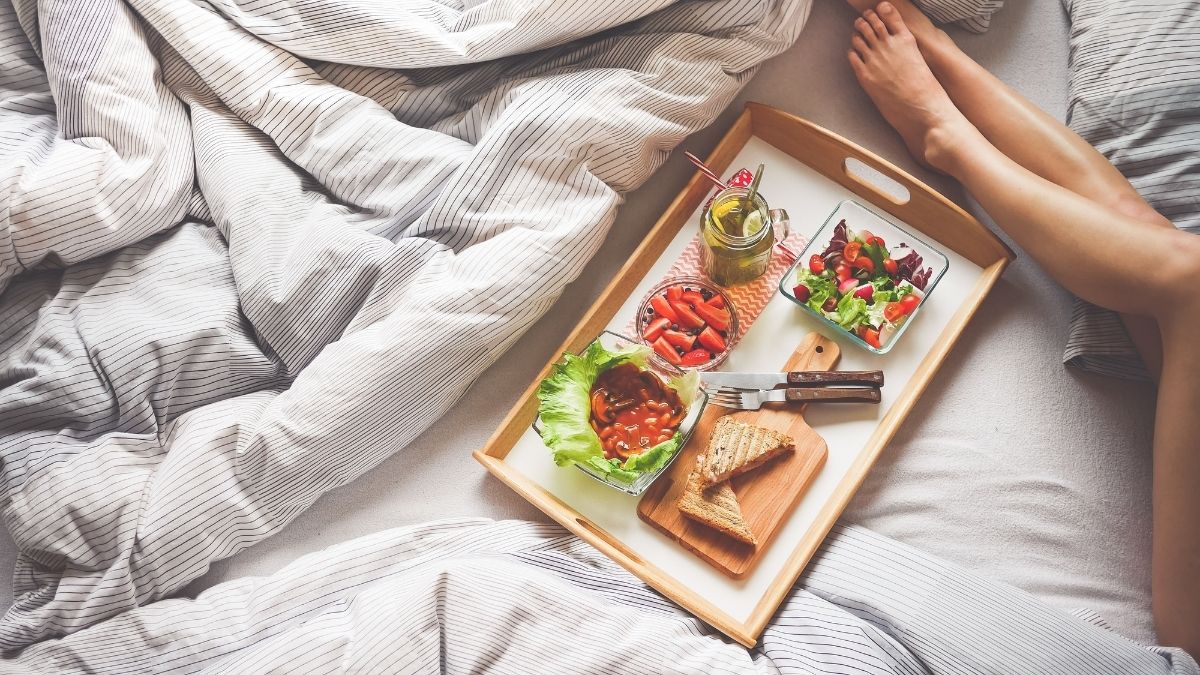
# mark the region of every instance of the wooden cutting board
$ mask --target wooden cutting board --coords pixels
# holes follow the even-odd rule
[[[757,411],[737,411],[709,404],[688,443],[668,470],[647,491],[638,504],[638,516],[732,578],[742,578],[751,570],[772,543],[774,536],[824,464],[828,453],[826,442],[806,423],[802,414],[805,406],[793,404],[767,404]],[[795,440],[795,451],[733,479],[732,484],[744,517],[759,542],[757,546],[745,544],[684,516],[675,505],[693,467],[698,452],[707,446],[711,431],[718,419],[729,414],[736,420],[785,433]],[[841,355],[837,343],[811,332],[780,369],[787,371],[822,371],[832,369]]]

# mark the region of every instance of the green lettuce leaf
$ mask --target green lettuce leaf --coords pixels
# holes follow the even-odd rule
[[[808,287],[810,291],[810,296],[806,304],[815,311],[822,312],[822,306],[830,297],[836,297],[837,285],[832,276],[814,274],[806,268],[801,267],[796,281]]]
[[[681,445],[682,436],[678,431],[674,437],[624,461],[605,458],[599,439],[589,424],[591,389],[600,373],[626,362],[645,368],[651,352],[650,348],[638,345],[614,352],[608,350],[597,341],[592,343],[582,355],[566,354],[552,368],[551,374],[540,383],[537,392],[541,433],[544,442],[553,452],[554,461],[561,467],[574,463],[585,465],[620,482],[631,482],[642,474],[658,470],[670,460]],[[699,391],[699,374],[692,371],[669,381],[685,405],[690,405]]]
[[[866,301],[847,292],[839,301],[836,310],[837,317],[836,322],[848,331],[852,331],[868,318],[868,306]]]

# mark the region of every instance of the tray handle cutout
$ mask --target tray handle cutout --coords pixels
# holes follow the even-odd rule
[[[843,160],[843,169],[848,177],[886,199],[898,205],[905,205],[911,200],[911,194],[907,187],[878,169],[855,157],[848,157]]]

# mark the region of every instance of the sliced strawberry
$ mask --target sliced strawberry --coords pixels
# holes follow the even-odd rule
[[[726,306],[724,296],[720,295],[715,295],[705,303],[718,308],[725,308]]]
[[[643,338],[648,342],[652,343],[671,325],[671,321],[667,317],[658,316],[650,321],[643,332]]]
[[[650,301],[652,307],[659,316],[669,319],[670,323],[675,324],[680,320],[678,315],[667,299],[659,295],[655,295]]]
[[[700,334],[698,338],[699,343],[706,348],[716,354],[726,351],[727,347],[726,340],[711,326],[704,329]]]
[[[674,301],[679,300],[684,292],[683,286],[672,286],[666,289],[665,296],[668,301]]]
[[[688,367],[700,366],[712,360],[713,355],[704,349],[695,349],[684,354],[681,358],[681,365]]]
[[[716,308],[704,303],[695,306],[695,313],[709,325],[719,331],[724,331],[728,329],[731,318],[728,309]]]
[[[694,307],[701,304],[705,304],[704,298],[699,292],[693,291],[685,291],[682,295],[680,299]]]
[[[665,330],[662,334],[662,339],[672,346],[680,348],[686,351],[693,349],[695,341],[695,337],[679,331]]]
[[[678,319],[675,323],[685,328],[699,328],[703,327],[705,323],[683,300],[669,303],[671,307],[675,312]]]
[[[656,353],[670,363],[674,365],[680,365],[681,361],[680,357],[675,348],[665,341],[664,337],[660,337],[653,342],[653,348]]]

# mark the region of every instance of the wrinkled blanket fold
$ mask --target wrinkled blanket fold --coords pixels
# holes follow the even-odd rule
[[[457,520],[387,531],[349,541],[303,557],[269,577],[236,579],[210,588],[195,599],[163,600],[66,637],[32,646],[10,665],[14,670],[52,673],[95,672],[150,673],[380,672],[393,673],[738,673],[769,674],[854,673],[951,675],[1005,673],[1197,675],[1196,662],[1178,650],[1140,647],[1088,619],[1062,613],[1015,589],[987,581],[854,525],[835,528],[752,651],[730,642],[635,579],[590,546],[557,527],[510,521]]]
[[[10,650],[73,631],[165,595],[204,573],[208,565],[276,532],[327,490],[343,485],[407,444],[460,397],[468,384],[546,310],[604,241],[621,194],[643,182],[681,139],[712,121],[763,61],[792,44],[808,12],[807,0],[488,2],[467,9],[430,0],[341,3],[318,0],[260,3],[193,0],[18,0],[0,10],[0,286],[0,433],[5,521],[20,549],[13,605],[0,621],[0,648]]]

